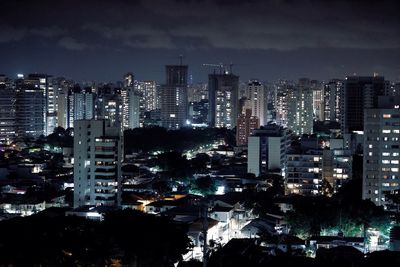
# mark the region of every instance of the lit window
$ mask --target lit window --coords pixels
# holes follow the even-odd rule
[[[392,131],[389,129],[384,129],[383,128],[382,133],[389,133]]]
[[[391,118],[391,114],[383,114],[383,118]]]

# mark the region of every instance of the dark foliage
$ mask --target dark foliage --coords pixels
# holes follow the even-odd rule
[[[184,128],[179,130],[169,131],[161,127],[151,127],[149,128],[139,128],[127,130],[124,133],[124,144],[126,153],[138,152],[139,151],[145,152],[158,151],[170,151],[174,150],[180,152],[187,150],[196,148],[198,146],[211,143],[219,138],[231,139],[232,131],[225,129],[212,128],[202,129],[194,129]]]
[[[45,216],[41,214],[23,218],[18,218],[0,222],[0,266],[104,266],[111,261],[117,261],[126,266],[173,266],[172,262],[177,262],[190,245],[186,232],[186,228],[182,225],[178,225],[165,218],[161,218],[129,210],[110,212],[102,222],[91,221],[83,218],[72,216]]]

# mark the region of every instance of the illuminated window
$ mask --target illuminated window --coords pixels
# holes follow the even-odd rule
[[[383,118],[391,118],[391,114],[383,114]]]
[[[383,128],[382,133],[390,133],[391,131],[392,130],[384,129]]]

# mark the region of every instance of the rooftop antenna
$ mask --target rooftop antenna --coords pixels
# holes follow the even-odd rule
[[[182,53],[181,55],[179,55],[180,64],[182,67],[183,61],[184,55],[183,57]]]

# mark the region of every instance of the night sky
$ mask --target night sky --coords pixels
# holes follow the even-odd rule
[[[262,80],[291,79],[306,77],[324,80],[343,77],[350,74],[372,75],[375,71],[393,81],[400,80],[400,4],[395,1],[325,1],[301,0],[245,1],[234,0],[160,1],[151,0],[133,1],[112,0],[106,1],[40,0],[34,1],[0,0],[0,72],[13,77],[18,73],[42,72],[74,79],[79,82],[92,80],[101,81],[112,81],[121,80],[124,73],[132,71],[138,80],[151,79],[164,83],[164,64],[179,64],[179,54],[184,55],[194,82],[207,81],[207,74],[213,70],[209,67],[203,67],[201,63],[233,63],[233,70],[244,81],[251,78],[258,78]]]

